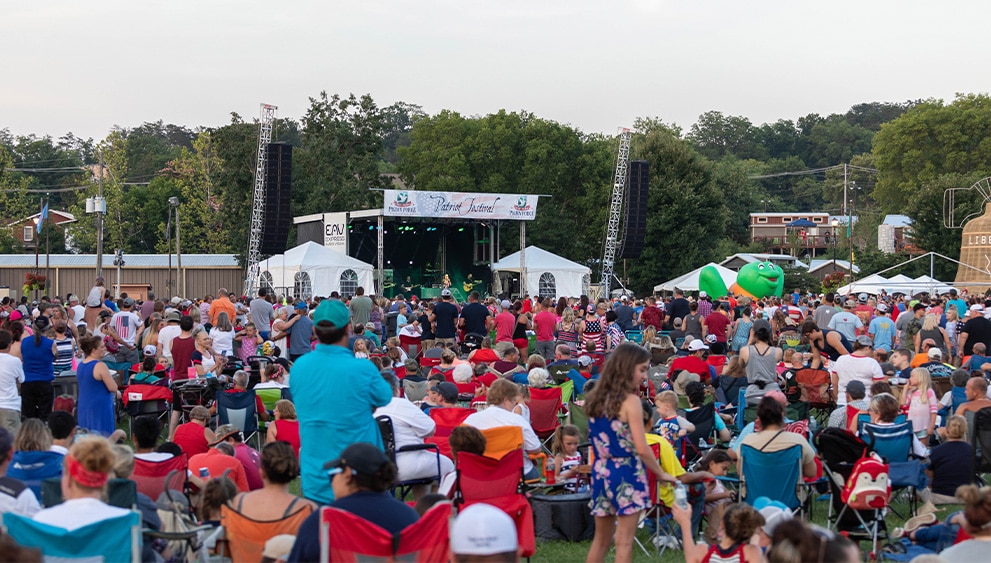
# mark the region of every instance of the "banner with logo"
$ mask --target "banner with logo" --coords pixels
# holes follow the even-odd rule
[[[347,213],[342,212],[338,213],[323,213],[324,239],[324,246],[330,248],[343,254],[347,255],[348,251],[347,218]]]
[[[531,220],[535,219],[538,195],[448,192],[442,192],[407,190],[385,190],[384,216],[397,217],[418,217],[484,220],[488,219]]]

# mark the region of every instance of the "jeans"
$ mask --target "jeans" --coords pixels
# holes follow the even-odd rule
[[[541,356],[546,360],[553,361],[556,343],[556,342],[552,340],[550,341],[536,341],[535,352]]]
[[[958,525],[948,523],[956,515],[961,513],[959,511],[950,514],[944,519],[944,523],[921,527],[914,532],[915,539],[915,543],[920,546],[938,553],[944,549],[953,545],[959,529]]]

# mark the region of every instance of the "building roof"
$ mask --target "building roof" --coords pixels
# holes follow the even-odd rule
[[[182,254],[182,268],[240,268],[236,255],[232,254]],[[125,268],[167,268],[169,263],[169,254],[124,254]],[[96,262],[96,254],[51,254],[49,263],[53,267],[64,267],[95,268]],[[0,254],[0,268],[28,267],[35,268],[35,255],[31,254]],[[103,268],[114,268],[114,252],[103,254]],[[40,262],[43,267],[46,261],[46,256],[40,256]],[[177,263],[177,256],[172,254],[172,262],[174,267]]]
[[[794,211],[790,212],[751,212],[749,216],[783,217],[808,216],[818,216],[827,215],[827,212],[807,212]]]
[[[882,224],[891,225],[896,228],[910,227],[913,221],[908,216],[899,214],[889,214],[884,217]]]
[[[795,257],[790,255],[784,254],[748,253],[738,253],[728,257],[719,263],[720,266],[724,266],[738,259],[748,263],[760,262],[787,263],[793,267],[797,266],[806,267],[804,263],[800,261]]]
[[[833,263],[833,259],[812,259],[808,267],[811,274],[818,270]],[[848,270],[850,269],[850,264],[848,261],[840,260],[835,260],[835,264],[839,269]],[[861,269],[857,266],[853,264],[853,272],[859,274]]]
[[[56,225],[78,221],[77,220],[74,215],[65,211],[57,210],[49,210],[49,217],[56,214],[65,218],[61,220],[55,221]],[[42,214],[39,212],[13,222],[6,225],[6,227],[11,227],[33,220]]]
[[[828,221],[830,224],[834,220],[838,221],[838,225],[846,225],[849,219],[854,224],[858,222],[858,216],[838,215],[830,215]]]

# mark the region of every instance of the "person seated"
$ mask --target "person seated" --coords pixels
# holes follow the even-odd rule
[[[982,342],[976,342],[973,347],[973,354],[962,364],[961,368],[971,372],[976,371],[991,372],[991,356],[987,356],[987,346]]]
[[[947,418],[949,414],[954,413],[959,406],[967,401],[966,390],[966,386],[967,382],[970,378],[970,374],[964,369],[955,369],[950,376],[951,389],[940,398],[940,417]],[[943,427],[936,431],[942,436]]]
[[[458,407],[458,401],[459,393],[456,385],[447,381],[443,381],[436,384],[429,388],[426,399],[420,407],[423,413],[428,414],[433,408],[449,408]]]
[[[476,563],[485,561],[518,563],[520,559],[517,529],[513,519],[501,509],[485,503],[476,503],[460,511],[451,526],[451,550],[454,563]]]
[[[208,480],[203,487],[201,501],[197,510],[201,525],[209,525],[214,527],[222,525],[222,509],[230,503],[239,493],[236,484],[228,477],[217,476]]]
[[[690,407],[685,410],[687,414],[695,411],[702,407],[705,401],[706,395],[705,386],[700,382],[694,381],[689,383],[685,387],[686,395],[689,401]],[[714,427],[718,440],[728,443],[732,436],[730,431],[720,416],[718,412],[714,412]]]
[[[246,525],[226,524],[228,541],[232,543],[232,554],[235,559],[253,560],[260,559],[264,544],[271,536],[265,537],[253,532],[251,523],[280,523],[275,527],[268,526],[264,530],[268,533],[295,535],[303,521],[312,513],[317,511],[316,505],[289,492],[289,484],[299,476],[299,460],[289,445],[283,442],[273,442],[265,445],[261,452],[260,471],[263,486],[251,492],[238,494],[228,506],[249,521]]]
[[[510,378],[516,373],[525,373],[526,371],[524,367],[520,365],[520,359],[519,350],[514,347],[511,343],[500,343],[497,347],[497,352],[502,351],[501,359],[489,365],[490,371],[498,377],[506,378]]]
[[[419,516],[413,508],[392,496],[389,491],[396,481],[398,473],[396,466],[388,459],[380,448],[371,444],[358,442],[345,448],[339,457],[325,464],[324,468],[329,470],[335,500],[328,505],[351,513],[396,535],[418,520]],[[319,511],[315,511],[300,525],[295,543],[288,559],[289,562],[306,562],[319,560],[321,551],[319,528],[320,524]]]
[[[932,449],[929,458],[930,462],[926,472],[930,480],[931,500],[935,505],[944,504],[954,504],[958,502],[954,495],[959,486],[970,483],[973,476],[970,472],[972,453],[972,446],[966,441],[968,434],[968,423],[964,417],[957,415],[951,415],[945,427],[944,442]]]
[[[939,347],[931,347],[928,352],[928,361],[921,363],[919,367],[929,370],[932,378],[942,378],[949,377],[952,373],[953,367],[947,364],[943,363],[943,354]]]
[[[445,376],[445,379],[450,380],[450,376],[455,364],[457,357],[456,353],[452,350],[445,347],[442,351],[440,358],[440,364],[432,368],[430,373],[431,375],[440,374]]]
[[[7,471],[7,476],[20,480],[28,484],[40,501],[41,482],[48,478],[61,476],[64,456],[51,450],[52,442],[51,433],[40,419],[30,418],[24,421],[15,436],[13,456]]]
[[[299,429],[299,423],[294,405],[291,401],[283,399],[276,402],[274,410],[274,422],[268,425],[267,429],[266,442],[282,441],[288,443],[298,457],[300,448]]]
[[[95,523],[129,514],[129,510],[108,505],[101,500],[107,483],[116,461],[116,457],[109,441],[101,436],[89,435],[77,441],[64,458],[64,470],[61,483],[63,503],[41,510],[34,515],[35,521],[71,531]]]
[[[288,377],[288,370],[280,364],[272,363],[267,365],[261,373],[261,381],[253,389],[288,389],[288,385],[286,381]]]
[[[134,451],[129,446],[121,444],[114,444],[113,448],[115,459],[112,476],[117,479],[129,480],[134,473],[135,463]],[[136,498],[136,506],[141,515],[143,529],[161,530],[162,523],[158,513],[156,503],[145,494],[137,491]],[[154,545],[151,538],[145,535],[142,547],[142,561],[152,561],[156,560]]]
[[[22,516],[31,517],[41,509],[38,499],[29,487],[22,481],[6,474],[14,453],[14,436],[4,427],[0,426],[0,515],[7,513],[14,513]]]
[[[991,399],[987,397],[988,387],[988,382],[984,377],[978,376],[969,378],[965,386],[966,401],[959,406],[953,414],[964,416],[969,412],[975,412],[987,407],[991,407]]]
[[[522,416],[513,412],[521,388],[509,380],[501,379],[493,383],[486,398],[488,408],[470,415],[465,419],[464,423],[482,430],[502,426],[518,426],[523,430],[524,452],[536,454],[541,452],[540,441],[527,420]],[[524,457],[523,462],[524,479],[528,480],[540,478],[540,472],[533,464],[528,457]]]
[[[135,364],[140,368],[131,375],[127,384],[155,384],[164,378],[159,374],[164,374],[166,367],[158,363],[155,357],[146,355],[140,364]]]
[[[677,504],[671,507],[674,519],[679,524],[682,531],[685,563],[699,563],[703,561],[763,561],[764,557],[759,547],[750,543],[751,539],[765,522],[763,516],[750,505],[739,503],[731,506],[725,510],[719,526],[722,531],[720,542],[711,546],[704,543],[696,543],[690,524],[692,511]]]
[[[473,367],[468,363],[456,365],[452,372],[452,376],[457,387],[460,393],[464,393],[476,396],[485,394],[485,386],[475,379]]]
[[[189,413],[190,422],[179,425],[176,429],[171,441],[175,442],[189,457],[205,453],[209,450],[210,444],[214,442],[216,438],[214,432],[207,427],[211,418],[210,411],[205,407],[197,404]]]
[[[224,391],[225,393],[232,394],[248,392],[249,375],[247,371],[243,370],[237,370],[232,377],[233,387]],[[255,393],[256,409],[256,413],[259,418],[264,421],[268,421],[270,417],[261,398]],[[216,414],[218,408],[216,403],[210,407],[210,415]]]
[[[221,476],[226,474],[235,484],[240,492],[250,491],[243,466],[235,457],[235,448],[227,442],[218,442],[211,446],[207,452],[190,457],[188,466],[192,475],[204,480]],[[206,469],[206,475],[202,475]]]
[[[710,348],[700,339],[693,339],[687,345],[688,355],[676,358],[671,364],[669,373],[680,373],[681,371],[686,370],[699,376],[700,380],[704,383],[710,381],[711,375],[709,366],[703,358],[704,353]]]
[[[862,412],[867,412],[869,404],[866,398],[866,390],[863,382],[859,380],[853,380],[848,383],[845,391],[846,397],[846,404],[838,407],[831,412],[828,420],[827,427],[838,428],[843,428],[851,431],[856,432],[857,428],[857,415]]]
[[[891,426],[895,425],[895,419],[901,412],[898,402],[893,395],[886,393],[882,393],[871,398],[869,405],[869,411],[871,418],[871,424],[877,426]],[[923,458],[928,457],[929,453],[928,449],[924,446],[914,432],[913,435],[911,454],[919,458]],[[861,430],[860,437],[870,444],[871,438],[866,428]]]
[[[454,471],[454,464],[450,459],[430,450],[422,450],[399,452],[400,447],[422,445],[425,439],[433,436],[436,429],[436,423],[408,400],[402,397],[398,379],[392,373],[383,373],[383,377],[393,391],[393,397],[388,405],[377,408],[374,413],[375,417],[387,416],[391,419],[395,444],[397,452],[395,456],[400,482],[437,477],[439,468],[441,478]],[[413,488],[414,499],[418,499],[429,491],[429,485],[419,485]],[[449,386],[453,384],[445,382],[439,385]]]
[[[500,357],[492,347],[492,340],[488,337],[484,337],[481,342],[480,347],[472,351],[468,356],[468,361],[473,365],[477,365],[481,363],[491,364],[499,361]]]
[[[940,552],[940,558],[948,563],[960,563],[984,560],[987,555],[988,540],[991,539],[991,487],[978,487],[972,484],[961,486],[956,492],[957,498],[964,503],[963,515],[965,520],[962,524],[963,531],[973,538],[960,542]]]
[[[757,415],[761,430],[750,434],[740,440],[740,445],[747,445],[764,452],[773,453],[797,445],[802,449],[801,459],[802,473],[805,477],[812,478],[816,477],[817,467],[814,460],[815,454],[813,449],[804,436],[791,432],[780,432],[784,427],[785,421],[784,414],[785,408],[778,397],[765,395],[758,405]],[[739,475],[743,475],[743,466],[745,459],[741,451],[738,456],[737,465],[737,471]]]
[[[528,372],[525,381],[520,382],[516,382],[523,385],[528,385],[530,388],[537,389],[547,388],[554,383],[547,369],[536,367]]]
[[[64,455],[68,454],[68,449],[72,444],[75,437],[76,427],[76,420],[72,413],[65,411],[52,411],[48,417],[48,427],[52,436],[52,442],[51,451]]]
[[[678,395],[672,391],[663,391],[655,396],[654,403],[657,410],[657,422],[650,427],[652,432],[666,439],[670,444],[675,445],[690,432],[695,431],[695,425],[683,417],[678,415]]]
[[[157,444],[161,431],[161,423],[158,418],[153,415],[143,415],[133,419],[131,430],[132,442],[134,446],[134,458],[151,462],[164,461],[175,457],[172,453],[156,451]]]
[[[260,463],[260,456],[259,452],[244,442],[242,432],[232,424],[220,425],[216,431],[217,443],[226,442],[234,448],[234,456],[241,464],[244,470],[249,490],[253,491],[262,488],[263,484],[259,469]]]
[[[453,461],[456,467],[458,453],[466,452],[481,456],[484,455],[487,442],[484,434],[478,429],[472,426],[461,425],[454,428],[448,440],[452,450]],[[438,489],[438,493],[448,498],[453,498],[454,492],[454,486],[457,480],[457,471],[445,475]]]

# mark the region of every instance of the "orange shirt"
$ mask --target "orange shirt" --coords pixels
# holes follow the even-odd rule
[[[236,313],[234,305],[227,296],[214,299],[211,304],[209,311],[209,317],[211,324],[215,326],[217,323],[217,317],[220,312],[226,312],[231,323],[235,323]]]
[[[249,488],[246,475],[243,466],[235,457],[226,455],[214,448],[210,448],[206,453],[194,455],[189,460],[189,469],[194,475],[199,476],[201,467],[208,469],[210,478],[219,478],[229,469],[228,477],[234,482],[240,492],[248,492]]]

